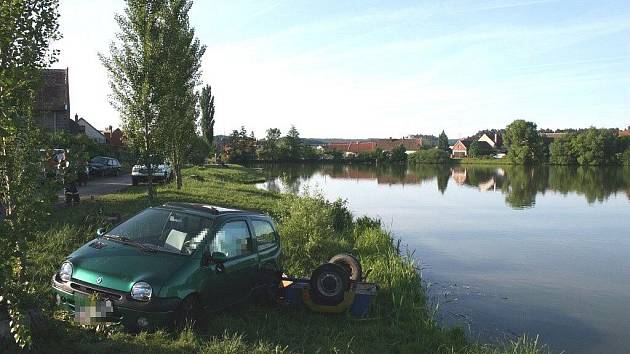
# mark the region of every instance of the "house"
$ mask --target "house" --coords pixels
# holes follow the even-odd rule
[[[78,129],[83,133],[91,139],[101,144],[106,144],[107,141],[105,135],[100,131],[92,126],[89,122],[82,117],[78,119],[78,114],[75,114],[75,121],[80,128]]]
[[[620,130],[618,135],[620,136],[618,137],[622,137],[626,136],[630,137],[630,126],[628,126],[628,128],[624,130]]]
[[[120,147],[124,146],[124,135],[121,129],[119,128],[118,128],[114,130],[112,126],[110,125],[109,127],[105,129],[102,133],[106,139],[106,143],[114,147]]]
[[[77,124],[70,117],[69,81],[68,80],[68,68],[64,69],[44,69],[42,72],[42,85],[35,94],[33,106],[33,122],[42,129],[49,132],[61,132],[76,133],[80,131]]]
[[[470,145],[475,141],[479,142],[478,143],[479,150],[481,154],[488,154],[493,151],[493,147],[486,141],[483,141],[471,139],[460,139],[453,145],[452,149],[451,158],[460,159],[468,156]]]
[[[331,150],[340,151],[345,154],[350,153],[354,155],[361,153],[371,152],[380,149],[383,151],[390,151],[401,145],[404,146],[407,151],[417,151],[422,145],[422,138],[411,138],[395,139],[389,138],[391,139],[377,139],[365,141],[360,141],[337,143],[330,143],[326,145],[326,150],[331,151]]]
[[[497,132],[491,133],[493,132],[484,132],[478,139],[478,141],[484,141],[488,143],[492,148],[498,148],[502,146],[502,135]]]

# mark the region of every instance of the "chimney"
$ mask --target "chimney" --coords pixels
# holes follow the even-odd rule
[[[495,132],[494,136],[494,140],[495,144],[498,143],[498,132]]]
[[[112,132],[112,127],[111,124],[108,128],[110,133]]]
[[[79,118],[77,113],[75,113],[75,117],[73,118],[75,118],[75,122],[78,122]]]

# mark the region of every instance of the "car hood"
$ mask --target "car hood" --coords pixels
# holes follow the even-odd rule
[[[158,294],[161,287],[169,278],[191,260],[190,256],[183,256],[161,252],[148,252],[135,247],[104,239],[97,239],[87,243],[70,255],[68,259],[73,265],[73,278],[83,282],[111,289],[128,292],[136,282],[141,281],[149,283],[153,288],[154,294]]]

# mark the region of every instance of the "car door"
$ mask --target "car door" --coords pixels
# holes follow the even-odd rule
[[[277,232],[271,221],[265,218],[252,217],[250,221],[251,223],[254,236],[254,244],[259,256],[259,264],[261,268],[272,270],[280,270],[280,266],[278,263],[278,254],[280,250],[279,240]]]
[[[212,264],[207,267],[209,280],[204,293],[205,300],[210,308],[218,308],[246,299],[251,293],[258,263],[258,257],[253,247],[253,241],[247,219],[243,218],[231,218],[224,221],[217,227],[214,235],[210,240],[207,246],[207,253],[220,252],[226,254],[226,261],[221,264]]]

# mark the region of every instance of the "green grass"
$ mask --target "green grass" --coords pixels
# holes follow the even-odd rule
[[[310,312],[303,308],[246,304],[208,315],[199,328],[175,332],[161,331],[136,335],[119,332],[98,332],[94,329],[78,327],[66,319],[68,315],[51,305],[43,307],[48,319],[35,330],[33,351],[51,353],[246,353],[292,352],[421,353],[536,353],[544,351],[536,342],[522,339],[517,342],[494,346],[470,344],[465,338],[462,329],[445,329],[438,326],[428,310],[419,275],[411,258],[399,255],[390,234],[384,231],[378,222],[365,218],[353,219],[343,202],[327,202],[317,193],[306,197],[283,195],[257,189],[253,184],[261,180],[261,176],[248,169],[232,166],[226,169],[197,167],[184,170],[184,189],[177,191],[173,184],[158,187],[158,203],[177,200],[210,203],[222,206],[261,210],[270,214],[277,220],[285,254],[285,269],[292,274],[309,274],[313,267],[342,251],[353,252],[359,256],[364,269],[372,269],[369,280],[379,283],[380,289],[367,318],[359,319],[345,315],[327,315]],[[148,206],[145,187],[139,186],[120,193],[102,196],[77,207],[56,211],[36,242],[31,245],[29,256],[29,277],[41,299],[51,296],[50,279],[66,255],[93,237],[97,227],[103,225],[105,215],[118,213],[125,218]],[[204,181],[191,180],[190,175],[202,176]]]

